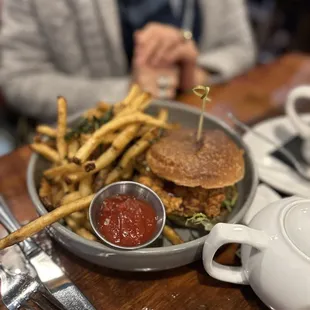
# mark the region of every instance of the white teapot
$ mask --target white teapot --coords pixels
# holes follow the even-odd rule
[[[249,227],[241,225],[220,223],[215,225],[206,239],[203,251],[203,260],[204,266],[209,275],[217,279],[228,282],[240,284],[249,284],[255,292],[270,309],[283,310],[303,310],[310,309],[310,200],[292,197],[274,202],[257,213],[249,223]],[[242,243],[241,254],[242,267],[236,267],[226,266],[216,263],[213,259],[216,252],[221,246],[228,243]]]

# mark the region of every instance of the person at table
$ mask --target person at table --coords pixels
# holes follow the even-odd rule
[[[245,5],[243,0],[155,0],[90,0],[86,1],[64,0],[6,0],[3,7],[1,86],[10,105],[22,113],[41,120],[54,120],[56,115],[56,95],[64,95],[68,101],[70,114],[86,109],[100,100],[114,102],[123,98],[132,82],[136,82],[156,97],[173,98],[179,88],[183,91],[197,84],[210,84],[226,81],[243,72],[252,66],[255,60],[255,51]]]

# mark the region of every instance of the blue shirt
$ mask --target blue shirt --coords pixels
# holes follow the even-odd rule
[[[179,28],[183,28],[183,23],[185,12],[186,0],[180,0],[182,3],[182,7],[179,16],[175,15],[170,5],[169,1],[165,0],[118,0],[119,4],[119,8],[122,31],[123,41],[124,48],[128,59],[129,68],[132,62],[134,45],[133,35],[135,31],[142,28],[150,22],[158,22],[163,24],[172,25]],[[193,38],[198,44],[201,32],[201,16],[197,0],[193,0],[193,21],[192,28]]]

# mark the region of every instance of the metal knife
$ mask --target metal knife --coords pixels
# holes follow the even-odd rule
[[[24,241],[19,243],[20,247],[27,258],[36,271],[40,280],[52,294],[66,309],[83,310],[96,310],[86,298],[65,274],[61,268],[53,261],[49,255],[30,238],[29,238]],[[19,223],[14,216],[7,205],[2,195],[0,195],[0,221],[9,232],[13,232],[21,227]]]

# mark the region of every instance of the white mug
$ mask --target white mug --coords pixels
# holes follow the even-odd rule
[[[298,114],[296,110],[296,103],[298,99],[305,98],[310,100],[310,86],[300,86],[291,90],[288,95],[285,107],[286,109],[286,113],[288,117],[299,134],[303,140],[302,150],[301,148],[302,155],[305,161],[310,164],[310,126],[303,121]]]

